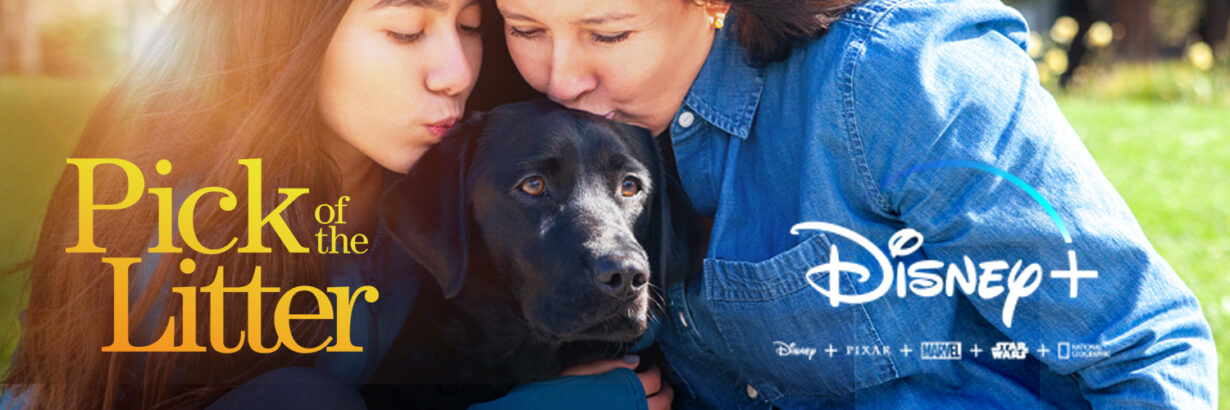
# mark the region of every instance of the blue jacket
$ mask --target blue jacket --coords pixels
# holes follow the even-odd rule
[[[687,408],[814,408],[819,406],[877,408],[996,407],[1214,407],[1217,399],[1216,356],[1208,325],[1193,294],[1148,242],[1125,203],[1102,174],[1050,95],[1039,84],[1035,64],[1025,52],[1028,28],[1016,10],[990,0],[869,0],[850,11],[822,38],[798,45],[787,60],[760,68],[750,67],[730,33],[720,34],[669,129],[681,179],[699,213],[715,219],[703,270],[670,291],[669,312],[657,337],[673,368],[671,379]]]

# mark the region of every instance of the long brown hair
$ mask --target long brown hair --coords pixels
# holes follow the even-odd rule
[[[237,212],[223,212],[207,196],[194,216],[201,242],[216,247],[237,236],[244,243],[246,171],[236,162],[243,158],[262,158],[265,213],[281,202],[276,188],[309,188],[312,192],[296,201],[283,215],[301,243],[311,244],[312,205],[336,199],[340,185],[340,173],[318,142],[327,132],[317,116],[315,98],[319,66],[332,35],[349,5],[350,0],[180,0],[142,53],[95,109],[72,156],[78,158],[123,158],[141,167],[149,187],[174,187],[177,197],[204,186],[223,186],[240,196]],[[15,359],[4,386],[24,396],[35,408],[202,407],[249,378],[280,366],[309,364],[313,357],[294,354],[214,353],[104,353],[99,350],[112,341],[112,269],[100,261],[102,257],[143,257],[142,264],[154,264],[155,255],[145,254],[157,229],[155,200],[147,196],[129,210],[99,213],[95,220],[95,243],[108,249],[106,254],[66,254],[65,249],[77,242],[77,170],[67,166],[53,192],[30,269],[29,302]],[[271,230],[265,228],[263,243],[274,248],[270,254],[197,255],[177,240],[183,254],[162,254],[148,283],[134,290],[129,323],[133,329],[150,322],[159,333],[171,315],[179,315],[181,301],[167,290],[172,286],[206,286],[223,266],[226,286],[246,286],[256,266],[261,266],[264,286],[287,288],[302,285],[322,287],[327,283],[320,260],[312,254],[289,254]],[[126,182],[121,173],[99,167],[95,184],[97,203],[113,203],[123,196]],[[225,323],[230,346],[246,326],[246,300],[239,294],[226,295]],[[203,297],[197,305],[198,338],[207,335],[209,302]],[[272,335],[273,295],[262,302],[263,333]],[[295,331],[301,343],[322,337],[326,329],[305,325]],[[184,275],[175,268],[183,257],[196,260],[198,274]],[[150,172],[159,159],[171,160],[174,170],[166,177]],[[134,344],[154,335],[134,334]]]

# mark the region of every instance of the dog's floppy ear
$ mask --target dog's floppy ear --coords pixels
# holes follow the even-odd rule
[[[387,230],[415,261],[428,270],[440,286],[445,297],[450,299],[459,292],[465,280],[470,258],[469,242],[470,226],[469,206],[470,184],[468,180],[475,147],[485,125],[483,113],[476,113],[448,133],[441,142],[429,149],[410,171],[392,184],[382,195],[381,210]]]

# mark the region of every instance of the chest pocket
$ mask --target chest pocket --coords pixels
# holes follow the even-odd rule
[[[844,304],[834,308],[827,297],[818,292],[807,282],[806,271],[827,261],[830,244],[825,234],[814,234],[791,249],[761,262],[746,262],[706,259],[704,263],[704,294],[718,328],[741,375],[766,396],[789,395],[841,397],[863,388],[876,385],[897,377],[890,349],[887,353],[864,306]],[[849,273],[840,272],[842,294],[855,294]],[[828,273],[816,273],[812,279],[819,284],[828,284]]]

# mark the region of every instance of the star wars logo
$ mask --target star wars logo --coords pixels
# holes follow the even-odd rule
[[[998,342],[993,348],[991,352],[994,359],[999,360],[1005,359],[1016,360],[1024,360],[1029,352],[1029,349],[1024,342]]]

